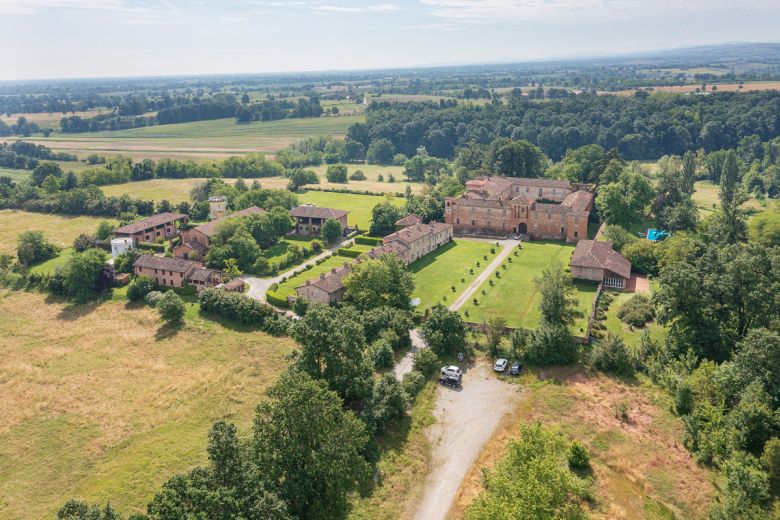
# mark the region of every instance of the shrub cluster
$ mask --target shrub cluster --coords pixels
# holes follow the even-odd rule
[[[650,300],[647,296],[641,294],[637,294],[620,306],[617,313],[618,318],[622,321],[634,327],[642,327],[654,318],[655,312]]]
[[[201,292],[198,300],[202,311],[215,314],[246,325],[254,325],[271,334],[280,335],[286,333],[288,325],[286,321],[278,316],[270,306],[240,294],[213,288],[208,288]]]
[[[384,242],[382,238],[375,237],[361,236],[357,236],[354,240],[355,244],[370,245],[380,245]]]

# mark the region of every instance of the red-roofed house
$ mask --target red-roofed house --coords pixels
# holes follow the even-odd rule
[[[573,278],[603,282],[605,287],[624,289],[631,276],[631,263],[619,253],[613,250],[611,243],[593,240],[581,240],[577,244],[570,260],[571,273]]]
[[[306,204],[291,209],[290,214],[296,221],[295,233],[301,235],[319,235],[321,226],[327,219],[336,219],[341,225],[342,229],[346,229],[348,225],[347,219],[348,211],[330,208],[319,207]]]

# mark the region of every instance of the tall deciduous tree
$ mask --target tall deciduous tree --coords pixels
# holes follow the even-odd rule
[[[440,355],[451,354],[455,354],[462,351],[465,347],[465,336],[466,332],[465,325],[459,313],[454,311],[450,311],[438,303],[432,308],[429,316],[422,326],[421,331],[426,344],[436,353]]]
[[[414,287],[414,283],[411,275],[402,261],[395,254],[386,254],[377,259],[362,261],[353,265],[353,270],[344,278],[345,298],[363,310],[367,310],[385,306],[403,310],[408,309]]]
[[[596,198],[596,205],[602,218],[611,224],[615,224],[628,228],[642,219],[648,206],[653,198],[653,190],[648,180],[641,173],[624,170],[617,181],[601,187]]]

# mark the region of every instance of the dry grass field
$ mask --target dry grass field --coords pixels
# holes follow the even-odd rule
[[[675,518],[698,519],[706,518],[709,505],[715,493],[714,473],[697,465],[682,443],[683,431],[681,421],[669,412],[670,404],[661,390],[644,381],[622,381],[572,365],[572,367],[546,369],[533,373],[527,373],[515,381],[523,387],[513,412],[507,415],[491,441],[485,446],[481,455],[464,480],[448,518],[462,519],[468,507],[483,488],[483,468],[490,468],[504,455],[508,440],[519,436],[519,424],[540,421],[546,425],[558,425],[566,436],[584,443],[591,453],[595,501],[592,516],[598,519],[670,519]],[[621,402],[629,407],[628,420],[619,419],[615,410]]]
[[[35,213],[17,210],[3,209],[0,213],[0,253],[15,254],[17,237],[21,232],[33,230],[43,231],[47,240],[61,247],[67,247],[72,245],[74,239],[81,234],[94,232],[101,220],[113,220],[84,216],[65,216],[50,214]]]
[[[67,114],[57,113],[29,113],[13,114],[9,116],[5,114],[0,115],[0,119],[8,124],[16,123],[19,117],[25,117],[29,122],[38,124],[42,128],[48,128],[59,129],[60,121],[63,117],[78,116],[84,118],[89,118],[94,117],[102,113],[111,113],[110,109],[102,108],[104,109],[95,109],[84,111],[68,112]]]
[[[706,89],[707,92],[713,92],[713,86],[717,87],[716,91],[725,92],[744,92],[774,90],[780,90],[780,81],[762,81],[758,82],[732,83],[712,85],[714,84],[707,84]],[[701,84],[696,85],[660,86],[651,87],[653,92],[670,93],[692,93],[697,91],[697,89],[701,89]],[[632,95],[636,92],[636,88],[604,93],[626,96]]]
[[[287,363],[284,356],[294,347],[291,340],[258,333],[230,330],[213,322],[191,317],[182,330],[166,330],[154,310],[117,301],[75,306],[49,301],[40,294],[0,291],[0,400],[0,518],[11,520],[50,519],[65,500],[73,497],[100,502],[108,500],[123,513],[141,512],[160,485],[174,474],[204,462],[208,430],[214,421],[223,418],[237,423],[244,432],[250,425],[254,408]]]
[[[699,211],[701,216],[707,216],[716,210],[720,206],[719,195],[719,185],[713,183],[709,181],[699,181],[695,183],[695,191],[692,198]],[[760,201],[752,197],[741,206],[745,209],[752,210],[758,212],[766,210],[775,201]]]

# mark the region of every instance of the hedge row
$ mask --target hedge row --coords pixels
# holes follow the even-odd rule
[[[378,192],[367,190],[361,190],[346,188],[333,189],[309,186],[305,186],[304,191],[313,191],[328,192],[343,193],[361,195],[379,196],[383,197],[388,194],[390,194],[398,198],[404,198],[405,194],[402,192]]]
[[[363,252],[358,250],[354,250],[346,248],[340,248],[336,251],[338,255],[350,258],[356,258],[362,254],[363,254]]]
[[[277,307],[283,308],[287,308],[289,307],[287,299],[278,293],[273,290],[268,289],[266,293],[266,300],[271,304]]]
[[[213,288],[208,288],[201,292],[198,300],[202,311],[215,314],[243,324],[255,325],[266,332],[276,335],[282,335],[288,333],[289,322],[277,315],[273,308],[268,305],[238,293],[231,292]]]
[[[139,249],[153,251],[159,253],[164,253],[166,249],[165,244],[152,243],[144,242],[140,242],[137,246]]]
[[[358,236],[354,238],[355,244],[370,245],[380,245],[384,242],[382,238],[363,236]]]

